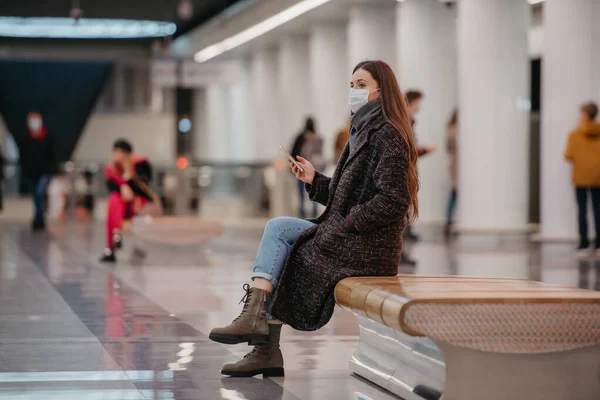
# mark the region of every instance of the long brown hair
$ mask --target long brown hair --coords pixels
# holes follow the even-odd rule
[[[353,73],[360,69],[364,70],[370,73],[374,80],[378,83],[380,91],[380,100],[382,107],[382,113],[386,122],[393,126],[407,146],[408,150],[408,188],[410,199],[409,215],[412,222],[418,217],[418,199],[419,181],[417,169],[417,152],[411,124],[411,119],[408,113],[407,106],[405,98],[402,94],[396,77],[393,71],[389,65],[383,61],[377,60],[375,61],[365,61],[360,63],[354,68]]]

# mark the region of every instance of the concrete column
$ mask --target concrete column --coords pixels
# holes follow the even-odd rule
[[[246,58],[239,60],[240,72],[238,80],[229,86],[228,91],[229,106],[228,109],[231,133],[231,141],[230,146],[232,159],[237,162],[253,162],[257,160],[257,156],[256,135],[254,119],[254,103],[251,90],[252,88],[250,60]]]
[[[529,66],[527,42],[527,33],[529,6],[525,0],[462,0],[459,4],[458,33],[458,51],[460,130],[458,141],[459,155],[459,228],[488,231],[526,229],[528,221],[528,164],[529,142],[528,138],[529,104]]]
[[[281,98],[281,110],[282,146],[291,148],[295,135],[302,129],[304,118],[311,113],[310,99],[310,83],[309,42],[308,37],[300,36],[286,36],[280,42],[278,57],[279,70],[278,79],[279,91]]]
[[[350,111],[348,105],[348,95],[351,70],[347,63],[347,31],[344,25],[328,25],[316,25],[311,29],[310,46],[310,77],[309,82],[311,90],[312,106],[319,132],[324,140],[324,155],[329,160],[333,160],[336,133],[348,123],[350,116]]]
[[[251,96],[250,101],[253,105],[256,152],[257,160],[271,162],[278,154],[278,147],[284,137],[281,130],[280,123],[280,112],[281,112],[278,82],[278,61],[277,50],[272,48],[266,48],[256,51],[253,55],[251,61]]]
[[[375,5],[368,6],[355,6],[350,11],[348,26],[348,60],[350,73],[358,62],[370,59],[381,59],[393,65],[396,59],[395,54],[396,47],[395,16],[393,6]]]
[[[205,100],[206,118],[207,123],[206,130],[206,146],[204,150],[204,156],[203,160],[222,162],[230,161],[231,157],[230,152],[230,128],[229,124],[230,118],[228,106],[227,87],[221,83],[215,83],[207,87]]]
[[[596,50],[599,29],[594,16],[599,16],[600,6],[596,0],[580,0],[569,2],[557,0],[547,0],[544,5],[544,26],[545,32],[542,54],[543,60],[542,97],[541,166],[541,237],[546,238],[577,238],[577,217],[575,195],[571,180],[571,165],[564,160],[563,155],[569,133],[577,127],[579,113],[578,108],[584,102],[593,100],[598,101],[600,92],[598,65],[600,55]]]
[[[396,12],[397,48],[399,79],[402,90],[415,89],[422,91],[425,95],[420,113],[416,117],[415,133],[418,144],[436,144],[439,150],[419,161],[419,172],[421,180],[421,188],[419,194],[420,216],[419,221],[444,221],[446,217],[446,205],[448,196],[450,176],[444,172],[448,161],[446,149],[446,123],[457,105],[456,14],[456,6],[449,8],[436,0],[420,0],[398,3]]]

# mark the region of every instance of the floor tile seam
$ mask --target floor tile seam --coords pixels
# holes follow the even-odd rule
[[[17,242],[15,244],[15,248],[18,248],[22,256],[24,256],[27,261],[37,269],[39,273],[46,281],[55,292],[61,299],[64,304],[78,319],[85,328],[89,334],[91,339],[92,339],[101,346],[103,350],[110,359],[114,364],[118,366],[123,372],[123,367],[110,355],[105,347],[96,335],[90,330],[88,326],[85,322],[81,320],[78,313],[72,308],[68,301],[59,291],[50,279],[43,273],[41,269],[31,257],[26,253],[24,248]],[[56,244],[60,246],[60,242],[53,237],[51,237],[50,240],[54,240]]]
[[[122,283],[123,279],[116,275],[111,269],[106,266],[102,265],[98,263],[93,263],[87,258],[82,255],[81,257],[84,261],[89,266],[97,268],[102,268],[106,272],[110,274],[114,277],[120,280]],[[146,296],[143,292],[132,287],[130,284],[126,283],[125,284],[121,283],[122,286],[126,286],[128,290],[135,292],[149,301],[157,307],[167,312],[169,311],[158,304],[153,300]],[[70,252],[77,253],[81,254],[81,251],[76,250],[70,247],[62,241],[56,240],[57,244],[62,248],[63,252]],[[179,319],[182,323],[184,323],[197,332],[204,338],[208,339],[205,333],[202,332],[187,322]],[[231,350],[227,349],[226,351],[231,355],[236,356]],[[221,349],[225,347],[220,345],[216,344],[214,345]],[[280,384],[268,378],[264,378],[270,380],[274,382],[279,385]],[[115,359],[115,364],[121,366]],[[99,340],[101,344],[103,342]],[[294,395],[291,392],[290,395]],[[82,321],[84,324],[86,323]]]

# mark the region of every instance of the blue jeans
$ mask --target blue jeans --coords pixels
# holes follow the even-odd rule
[[[297,182],[300,202],[299,211],[299,217],[303,219],[307,218],[306,217],[305,206],[305,200],[307,196],[307,194],[305,190],[305,183],[299,180]],[[311,217],[316,218],[318,215],[318,206],[316,202],[313,202],[313,216]]]
[[[38,178],[33,180],[33,191],[32,195],[34,203],[35,209],[34,219],[34,223],[41,225],[45,224],[44,223],[44,216],[45,210],[46,194],[47,188],[50,182],[51,177],[48,175],[43,175]]]
[[[594,214],[595,228],[596,232],[595,239],[597,248],[600,248],[600,187],[576,187],[576,194],[578,209],[578,220],[580,240],[580,247],[586,248],[589,244],[588,239],[587,202],[588,202],[588,192],[590,192],[592,201],[592,207]]]
[[[280,217],[270,220],[266,225],[259,249],[253,272],[252,279],[261,278],[268,280],[276,288],[278,284],[286,262],[292,247],[304,231],[316,225],[311,222],[301,219],[286,217]],[[267,305],[267,318],[272,319],[270,313],[273,297],[271,297]]]
[[[453,223],[454,210],[456,205],[457,199],[457,192],[456,190],[452,190],[449,197],[448,201],[447,216],[447,223],[449,224]]]

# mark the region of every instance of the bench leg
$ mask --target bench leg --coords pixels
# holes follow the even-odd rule
[[[600,345],[565,352],[542,354],[503,354],[483,352],[456,347],[440,342],[435,342],[443,353],[446,364],[446,383],[441,400],[596,400],[600,399]]]
[[[444,363],[441,358],[441,354],[433,342],[426,338],[414,338],[388,327],[358,315],[355,315],[358,321],[360,329],[360,340],[350,363],[349,369],[356,374],[388,390],[406,400],[430,400],[430,398],[421,396],[417,393],[438,393],[442,391],[444,384]],[[431,400],[440,398],[434,395]]]

